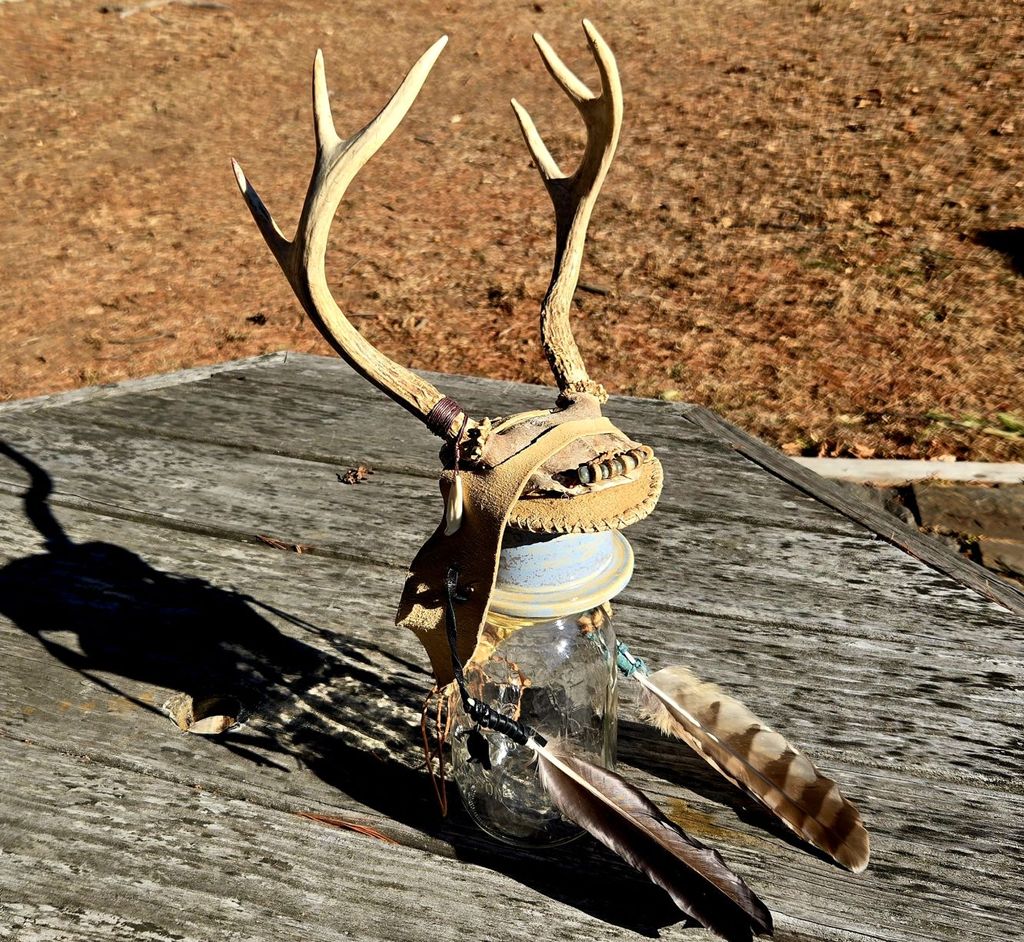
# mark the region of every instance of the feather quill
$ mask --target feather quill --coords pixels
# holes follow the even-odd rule
[[[732,942],[748,942],[754,936],[772,932],[771,912],[741,879],[728,868],[718,852],[691,837],[666,818],[652,802],[615,773],[568,754],[554,744],[543,745],[532,737],[527,744],[537,753],[540,779],[561,814],[579,825],[670,894],[676,905],[688,916]]]
[[[800,837],[852,871],[859,873],[865,869],[870,857],[869,838],[856,807],[843,797],[834,781],[820,774],[809,760],[779,734],[757,719],[746,706],[714,685],[700,680],[685,667],[668,667],[646,677],[641,671],[632,675],[645,688],[640,699],[640,714],[659,729],[684,741],[720,773],[754,797]]]

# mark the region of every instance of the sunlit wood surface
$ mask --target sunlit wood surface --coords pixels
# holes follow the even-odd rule
[[[338,361],[310,356],[276,356],[10,405],[0,410],[0,892],[0,938],[138,940],[511,940],[700,939],[661,893],[588,839],[544,855],[495,846],[474,831],[455,801],[447,820],[437,810],[418,743],[420,706],[432,682],[417,641],[391,627],[405,568],[442,513],[434,476],[438,441]],[[668,481],[658,512],[628,532],[637,554],[637,575],[617,606],[619,634],[656,666],[682,662],[726,687],[810,754],[860,806],[874,843],[871,867],[855,877],[796,845],[684,749],[634,721],[625,697],[620,735],[621,769],[688,831],[715,846],[773,909],[778,940],[1002,940],[1020,936],[1024,597],[697,408],[655,401],[618,399],[609,410],[622,429],[657,447]],[[248,710],[245,726],[219,739],[182,734],[159,708],[176,691],[237,697]],[[433,374],[431,379],[479,416],[547,405],[550,389]],[[303,810],[335,815],[389,834],[400,847],[298,817]],[[339,478],[361,464],[374,473],[354,486]]]

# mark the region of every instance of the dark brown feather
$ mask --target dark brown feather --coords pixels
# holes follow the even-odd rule
[[[569,755],[553,746],[539,747],[530,742],[537,752],[541,780],[559,811],[580,826],[669,893],[676,905],[688,916],[732,942],[748,942],[754,936],[773,931],[770,911],[742,880],[728,868],[718,852],[691,837],[664,816],[654,804],[615,773]]]
[[[841,795],[837,783],[819,773],[807,757],[757,718],[743,704],[714,685],[700,680],[684,667],[668,667],[640,680],[645,690],[640,700],[641,714],[661,730],[683,740],[719,772],[749,793],[803,839],[854,872],[864,871],[869,859],[869,838],[856,807]]]

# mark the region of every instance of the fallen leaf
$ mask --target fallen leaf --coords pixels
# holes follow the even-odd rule
[[[369,475],[374,471],[368,466],[361,464],[354,468],[351,468],[342,474],[337,475],[339,481],[344,484],[353,485],[366,480]]]
[[[212,715],[191,723],[185,731],[198,735],[218,735],[238,725],[236,716]]]
[[[235,697],[213,696],[203,697],[197,700],[187,693],[173,694],[163,705],[162,709],[173,720],[180,730],[193,734],[212,736],[219,735],[238,725],[242,708],[240,703]]]
[[[184,693],[178,693],[169,698],[161,707],[182,731],[186,731],[194,719],[192,697]]]

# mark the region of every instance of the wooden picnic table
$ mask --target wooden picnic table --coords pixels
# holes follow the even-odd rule
[[[440,817],[423,764],[418,719],[431,679],[417,641],[392,625],[407,564],[442,512],[435,477],[437,444],[419,425],[335,359],[281,353],[268,357],[0,407],[0,638],[0,938],[22,940],[585,940],[706,937],[681,923],[666,896],[589,839],[549,853],[511,850],[477,834],[455,801],[448,820]],[[619,635],[656,664],[684,663],[721,684],[808,751],[859,805],[873,838],[868,872],[855,877],[797,845],[684,748],[635,721],[625,700],[620,731],[621,770],[692,834],[714,845],[774,910],[777,939],[974,940],[1020,938],[1024,596],[953,553],[746,436],[700,407],[616,398],[608,411],[621,427],[655,446],[665,465],[666,490],[656,514],[628,531],[637,555],[637,574],[617,605]],[[245,726],[219,739],[181,733],[159,707],[177,691],[237,697],[249,711]],[[442,377],[442,388],[480,414],[499,414],[552,402],[551,390],[463,377]],[[297,812],[328,814],[377,829],[398,845],[300,817]],[[343,484],[344,472],[363,464],[374,471],[362,484]]]

